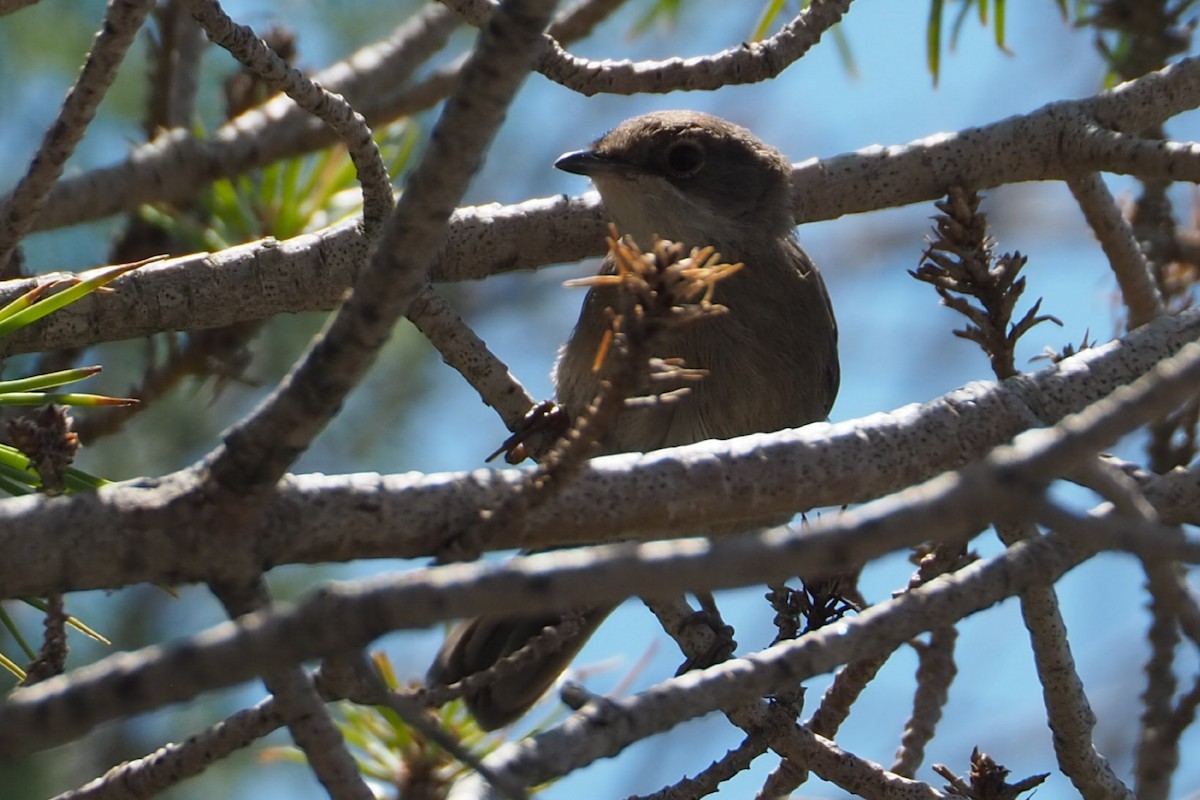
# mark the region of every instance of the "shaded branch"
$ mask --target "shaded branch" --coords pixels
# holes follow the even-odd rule
[[[935,199],[956,183],[985,188],[1027,180],[1072,179],[1081,172],[1100,170],[1144,176],[1169,171],[1181,179],[1200,181],[1200,149],[1185,156],[1184,166],[1158,167],[1130,160],[1110,144],[1093,142],[1095,119],[1119,129],[1164,120],[1200,103],[1200,58],[1193,58],[1089,99],[1051,104],[1029,114],[953,134],[797,164],[793,174],[793,211],[797,221],[807,222]],[[123,278],[116,288],[140,282],[143,295],[116,294],[90,298],[4,344],[4,353],[77,346],[171,330],[203,328],[262,318],[283,312],[332,308],[352,278],[366,247],[349,224],[281,243],[270,239],[210,256],[207,269],[181,272],[180,267],[203,259],[197,255],[170,264],[176,268]],[[606,217],[596,194],[578,198],[549,197],[516,205],[460,209],[452,218],[445,241],[430,268],[431,280],[458,281],[601,254]],[[117,175],[95,175],[90,193],[69,181],[72,202],[81,201],[80,213],[96,211],[121,192]],[[29,290],[34,281],[5,283],[0,301]],[[273,289],[263,297],[249,296],[238,287],[263,284]],[[171,187],[186,180],[172,160]],[[144,157],[137,162],[139,170],[157,162]],[[95,217],[79,216],[53,223],[59,225]],[[200,173],[222,174],[208,164]],[[263,145],[253,138],[251,151]],[[163,198],[150,195],[137,202]]]
[[[1033,376],[1019,376],[999,385],[978,383],[920,407],[910,406],[862,420],[688,446],[646,455],[616,455],[592,460],[563,492],[527,517],[511,538],[488,542],[493,547],[582,543],[637,536],[657,538],[670,529],[700,532],[744,519],[867,500],[972,462],[1032,425],[1050,424],[1123,386],[1198,335],[1200,309],[1154,321],[1116,343],[1092,348]],[[95,588],[112,588],[142,581],[186,582],[286,563],[332,562],[375,557],[418,557],[435,553],[482,508],[497,508],[522,478],[521,472],[480,471],[423,476],[299,476],[286,479],[263,499],[263,529],[236,537],[211,537],[206,503],[193,492],[195,477],[186,471],[150,481],[102,488],[96,493],[54,499],[13,498],[0,505],[0,586],[17,596]],[[1168,503],[1173,521],[1200,520],[1200,508],[1185,503],[1198,477],[1182,471],[1158,495]],[[663,491],[670,491],[680,502],[662,503]]]
[[[1164,305],[1150,266],[1135,237],[1131,226],[1125,219],[1100,176],[1095,173],[1066,181],[1107,256],[1121,291],[1121,295],[1129,316],[1129,328],[1135,328],[1163,313]]]
[[[1200,344],[1192,343],[1134,383],[1050,428],[1026,432],[973,465],[838,516],[820,519],[801,532],[773,532],[705,543],[689,540],[636,548],[614,545],[530,556],[503,565],[461,564],[431,568],[423,581],[413,572],[327,588],[290,608],[261,612],[142,655],[119,654],[78,672],[14,692],[0,708],[0,757],[13,757],[72,738],[102,721],[173,702],[301,660],[357,648],[391,630],[502,609],[516,613],[617,600],[635,594],[661,596],[779,580],[800,570],[817,577],[846,571],[847,542],[854,541],[856,565],[928,537],[944,541],[962,539],[991,521],[1013,522],[1030,513],[1053,527],[1078,528],[1077,518],[1043,498],[1053,478],[1072,471],[1123,434],[1200,387]],[[740,702],[894,646],[923,631],[946,625],[1029,587],[1046,585],[1105,546],[1176,560],[1200,559],[1200,542],[1189,542],[1178,530],[1121,518],[1106,527],[1102,518],[1087,523],[1085,536],[1054,535],[1017,543],[1004,553],[869,609],[852,619],[756,654],[686,675],[632,699],[613,702],[625,724],[613,727],[610,710],[600,709],[505,753],[505,773],[527,786],[554,777],[544,769],[569,771],[617,747],[711,710]]]

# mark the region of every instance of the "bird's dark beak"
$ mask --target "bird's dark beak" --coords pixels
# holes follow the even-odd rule
[[[555,161],[554,166],[561,170],[575,174],[590,176],[600,173],[623,171],[627,170],[627,165],[620,161],[595,150],[580,150],[567,153],[561,156]]]

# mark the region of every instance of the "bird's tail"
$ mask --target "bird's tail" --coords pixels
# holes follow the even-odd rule
[[[493,667],[501,660],[531,645],[526,653],[517,656],[514,663],[500,667],[493,678],[465,692],[463,696],[469,710],[482,728],[492,730],[510,724],[529,710],[555,681],[614,607],[606,606],[601,608],[590,608],[568,614],[543,614],[525,617],[479,617],[460,623],[451,631],[427,673],[427,682],[431,685],[449,685]],[[555,628],[555,632],[546,632],[547,627]]]

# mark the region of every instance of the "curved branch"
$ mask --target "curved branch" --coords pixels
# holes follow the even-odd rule
[[[566,52],[550,31],[543,39],[536,69],[551,80],[586,96],[602,93],[629,95],[644,93],[713,90],[726,86],[761,82],[775,77],[801,58],[849,10],[852,0],[814,0],[778,32],[765,40],[743,43],[712,55],[641,62],[584,59]],[[496,0],[443,0],[471,24],[478,27],[484,24],[496,7]]]
[[[1106,254],[1120,288],[1122,299],[1128,311],[1128,328],[1135,328],[1164,313],[1164,304],[1147,259],[1135,237],[1129,222],[1125,219],[1100,175],[1093,173],[1067,181],[1068,185]]]
[[[378,147],[366,122],[343,97],[327,90],[292,66],[277,54],[250,28],[236,23],[215,3],[204,0],[187,0],[186,4],[193,17],[201,24],[212,41],[225,49],[272,88],[284,93],[298,108],[329,126],[345,146],[356,169],[362,193],[364,227],[370,239],[393,206],[391,181]]]
[[[539,60],[538,70],[548,78],[586,96],[604,93],[624,95],[713,90],[726,86],[761,82],[775,77],[806,54],[835,23],[849,10],[852,0],[814,0],[781,30],[765,40],[743,43],[712,55],[641,62],[619,61],[595,61],[574,56],[563,49],[558,42],[548,38],[546,51]]]

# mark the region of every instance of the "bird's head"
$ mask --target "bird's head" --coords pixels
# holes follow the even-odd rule
[[[693,246],[712,244],[728,256],[722,248],[738,251],[755,245],[746,238],[776,239],[788,235],[794,224],[789,202],[791,166],[784,156],[744,128],[714,116],[693,111],[663,111],[627,119],[595,141],[588,149],[567,153],[556,160],[555,167],[591,178],[618,228],[646,246],[652,234]]]

